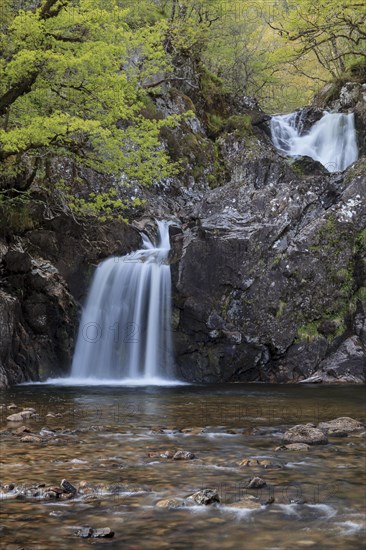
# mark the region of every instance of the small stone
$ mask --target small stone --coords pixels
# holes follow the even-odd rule
[[[256,459],[250,459],[246,458],[242,460],[237,464],[241,467],[253,467],[258,466],[258,460]]]
[[[259,477],[255,477],[253,478],[252,478],[247,486],[247,488],[254,489],[258,489],[266,486],[267,485],[265,481],[261,478]]]
[[[291,444],[290,444],[282,446],[276,448],[275,451],[281,451],[285,450],[296,451],[306,451],[310,449],[310,445],[309,445],[305,443],[293,443]]]
[[[92,529],[92,537],[95,538],[113,538],[114,536],[114,532],[109,528],[101,528],[97,529]]]
[[[32,435],[26,435],[19,440],[22,442],[37,443],[41,442],[41,439],[39,437]]]
[[[82,538],[90,538],[92,535],[93,530],[89,527],[84,527],[79,530],[75,532],[75,535]]]
[[[30,428],[23,425],[23,426],[17,428],[14,433],[18,435],[24,433],[31,433],[31,432]]]
[[[195,456],[192,452],[180,450],[175,453],[173,457],[173,460],[191,460],[195,458]]]
[[[188,499],[199,505],[210,505],[216,503],[220,503],[220,499],[218,494],[216,490],[214,489],[203,489],[189,496]]]
[[[184,506],[184,502],[177,499],[172,499],[166,498],[168,499],[163,499],[157,502],[156,505],[157,507],[162,508],[177,508],[183,506]]]
[[[277,463],[274,463],[267,459],[263,459],[258,461],[258,464],[266,469],[278,469],[282,468],[282,465]]]
[[[73,495],[77,493],[77,489],[69,482],[65,479],[64,478],[61,482],[60,487],[67,493],[73,494]]]
[[[235,502],[229,505],[231,507],[241,509],[260,509],[262,506],[259,499],[253,496],[249,495],[238,501]]]
[[[12,409],[16,409],[19,407],[15,404],[13,403],[9,405],[8,404],[7,409],[12,410]]]
[[[13,414],[7,417],[8,422],[21,422],[34,416],[36,414],[30,410],[25,410],[18,413]]]

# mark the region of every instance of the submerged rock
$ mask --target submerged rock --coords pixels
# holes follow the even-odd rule
[[[306,451],[310,449],[310,445],[305,443],[289,443],[291,444],[284,445],[276,448],[275,451],[289,450],[292,451]]]
[[[230,507],[240,509],[249,509],[253,510],[262,508],[262,505],[259,499],[253,496],[249,495],[248,495],[239,500],[234,502],[234,503],[229,504]]]

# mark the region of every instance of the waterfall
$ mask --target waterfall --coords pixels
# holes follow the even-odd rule
[[[146,235],[142,235],[143,249],[122,257],[113,257],[102,262],[96,270],[81,321],[72,366],[71,379],[83,379],[88,378],[117,381],[124,379],[133,380],[148,384],[160,379],[172,379],[174,366],[171,331],[171,277],[168,259],[170,248],[168,222],[158,222],[158,239],[155,245]]]
[[[358,151],[354,118],[354,114],[334,113],[324,112],[323,117],[314,124],[307,133],[303,133],[303,120],[298,111],[287,115],[273,116],[271,120],[271,131],[273,143],[278,150],[289,156],[308,156],[318,161],[325,166],[329,172],[336,172],[344,170],[358,159]]]

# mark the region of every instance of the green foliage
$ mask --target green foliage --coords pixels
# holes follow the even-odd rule
[[[253,131],[252,123],[250,115],[234,115],[227,120],[225,124],[225,130],[231,133],[234,133],[238,138],[242,138],[249,135],[252,135]]]
[[[166,25],[157,15],[144,21],[136,20],[136,10],[122,7],[117,0],[66,0],[60,4],[55,0],[52,4],[55,10],[45,15],[43,10],[48,3],[43,2],[39,9],[19,10],[11,16],[10,11],[2,22],[6,31],[1,39],[2,53],[0,57],[0,148],[3,175],[9,174],[21,164],[57,155],[70,158],[79,163],[103,173],[123,175],[124,181],[146,185],[170,175],[175,168],[160,145],[159,136],[162,126],[176,126],[179,117],[171,116],[163,120],[143,115],[148,100],[145,85],[152,76],[168,70],[169,64],[163,47]],[[105,196],[96,206],[97,211],[102,206],[109,212],[111,205]]]

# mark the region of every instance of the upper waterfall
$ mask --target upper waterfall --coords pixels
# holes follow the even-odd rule
[[[273,116],[271,120],[271,131],[273,143],[278,150],[289,156],[308,156],[318,161],[325,166],[329,172],[343,171],[358,159],[358,151],[354,118],[354,114],[334,113],[324,112],[323,117],[314,124],[308,132],[303,132],[303,121],[299,111],[290,114]]]
[[[174,367],[171,332],[171,277],[168,259],[170,247],[168,222],[158,222],[158,236],[156,245],[146,235],[142,235],[143,249],[125,256],[110,258],[101,263],[96,270],[81,321],[72,366],[71,377],[79,379],[90,378],[108,380],[129,379],[148,384],[157,379],[172,379]]]

